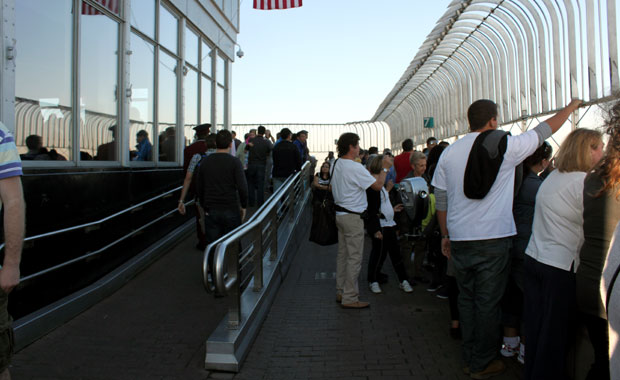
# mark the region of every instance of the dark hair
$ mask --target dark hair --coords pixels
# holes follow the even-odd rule
[[[542,162],[544,159],[549,160],[551,157],[553,150],[551,146],[548,142],[544,141],[542,145],[534,151],[535,152],[524,160],[524,167],[529,171],[534,166]],[[528,174],[526,171],[523,172],[524,176]]]
[[[292,133],[290,129],[287,128],[283,128],[280,132],[280,137],[284,140],[288,139],[288,138],[291,134]]]
[[[137,136],[149,137],[148,136],[148,134],[146,130],[141,130],[137,132]]]
[[[428,179],[432,181],[437,164],[439,160],[440,156],[446,147],[442,145],[437,145],[430,151],[427,159],[427,163],[426,174]]]
[[[216,141],[216,136],[218,136],[214,133],[211,133],[206,137],[205,142],[206,146],[208,150],[211,149],[215,149],[217,148]]]
[[[356,133],[348,132],[341,135],[338,140],[337,143],[338,156],[341,157],[345,155],[349,152],[350,146],[357,146],[359,142],[360,138]]]
[[[29,135],[25,140],[27,148],[32,150],[37,149],[39,148],[39,144],[42,140],[40,136],[36,135]]]
[[[434,137],[429,137],[426,141],[427,146],[431,141],[436,141],[438,140]]]
[[[498,109],[496,103],[490,100],[486,99],[480,99],[471,104],[467,111],[467,115],[471,131],[476,131],[481,129],[492,119],[497,117],[498,113]]]
[[[225,149],[229,147],[232,142],[232,134],[227,130],[221,130],[217,132],[216,139],[216,145],[217,149]]]
[[[402,143],[402,147],[404,151],[409,151],[413,150],[413,148],[414,144],[412,139],[408,138],[409,139],[405,139]]]
[[[264,135],[265,133],[265,127],[261,125],[261,126],[258,127],[257,132],[260,135]]]
[[[368,149],[368,153],[369,155],[374,154],[378,154],[378,148],[373,146],[372,146]]]

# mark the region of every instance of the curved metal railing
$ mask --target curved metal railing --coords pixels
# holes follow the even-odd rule
[[[254,291],[260,291],[264,285],[263,257],[269,255],[269,261],[275,261],[280,257],[288,239],[310,195],[310,187],[308,179],[310,174],[311,166],[307,161],[301,171],[289,177],[285,182],[256,212],[249,220],[234,230],[212,243],[206,248],[203,260],[203,281],[207,291],[219,296],[234,296],[229,311],[229,319],[228,324],[230,328],[237,328],[241,321],[241,294],[243,290],[250,288]]]
[[[58,235],[82,229],[87,229],[96,227],[115,218],[133,211],[155,201],[169,196],[176,191],[180,191],[182,187],[175,188],[139,203],[116,213],[95,221],[78,225],[25,238],[23,242],[32,242],[39,239]],[[99,249],[50,267],[21,278],[20,282],[24,282],[54,271],[80,261],[99,254],[109,248],[123,241],[178,211],[175,207],[173,210],[167,212],[142,226],[119,238]],[[0,249],[4,248],[5,244],[0,244]],[[189,201],[187,206],[195,201]]]

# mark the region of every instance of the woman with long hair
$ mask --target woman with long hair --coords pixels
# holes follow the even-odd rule
[[[524,306],[525,336],[529,347],[525,354],[525,379],[559,379],[566,378],[566,355],[569,339],[569,333],[576,307],[575,282],[575,272],[579,264],[579,250],[583,242],[583,192],[585,176],[601,158],[603,144],[601,134],[597,131],[586,129],[577,129],[569,134],[561,146],[556,159],[557,169],[550,174],[540,187],[537,194],[531,238],[525,252]]]
[[[605,154],[599,165],[586,177],[583,196],[584,200],[583,225],[584,242],[580,252],[580,263],[577,273],[577,303],[580,319],[587,328],[589,337],[594,349],[595,358],[587,377],[589,379],[605,380],[610,378],[609,367],[609,354],[608,349],[609,341],[607,316],[603,301],[600,296],[600,286],[603,269],[614,230],[620,218],[620,101],[616,101],[609,111],[608,116],[605,122],[606,132],[609,138]]]
[[[388,192],[384,186],[380,191],[376,191],[370,188],[366,190],[368,205],[368,218],[366,222],[366,228],[368,233],[372,238],[372,248],[368,263],[368,280],[370,289],[374,294],[382,293],[379,283],[379,275],[384,262],[388,254],[398,278],[399,284],[399,288],[405,292],[409,293],[413,290],[407,279],[407,275],[401,254],[396,233],[398,228],[394,219],[394,213],[403,210],[403,204],[392,206]],[[374,155],[369,158],[367,167],[371,175],[378,178],[382,170],[383,155]]]

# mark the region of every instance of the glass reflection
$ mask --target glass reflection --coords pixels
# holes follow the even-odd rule
[[[216,92],[216,101],[217,107],[216,118],[217,118],[216,122],[218,126],[218,130],[224,127],[225,115],[225,92],[223,88],[217,85]]]
[[[201,112],[200,123],[211,123],[211,101],[212,81],[208,78],[203,76],[201,86]]]
[[[185,30],[185,58],[186,62],[194,66],[194,67],[198,67],[198,47],[199,49],[198,41],[198,37],[191,29],[187,28]]]
[[[201,41],[201,70],[202,72],[210,77],[213,77],[212,70],[212,61],[211,50],[210,46],[203,41],[202,43]]]
[[[148,135],[152,134],[153,128],[154,81],[154,46],[134,33],[132,33],[130,39],[131,48],[132,52],[130,66],[130,74],[132,89],[132,93],[130,109],[130,137],[137,136],[137,133],[142,130],[146,131]],[[136,160],[138,148],[133,148],[137,142],[129,141],[130,159]],[[153,158],[147,156],[149,161]]]
[[[196,71],[192,69],[188,69],[188,73],[185,77],[184,89],[185,121],[185,126],[192,128],[197,125],[198,117],[198,75]]]
[[[109,129],[112,125],[116,125],[117,115],[117,110],[118,24],[106,16],[100,14],[98,15],[82,16],[80,47],[81,51],[80,122],[81,135],[80,140],[80,160],[92,160],[96,153],[97,148],[103,143],[109,142]],[[117,157],[102,157],[97,159],[113,160]]]
[[[158,116],[160,152],[159,157],[159,161],[176,161],[175,150],[175,130],[177,119],[177,68],[178,60],[161,51],[159,57],[159,77],[158,100]]]
[[[15,59],[15,92],[16,96],[15,113],[15,139],[19,152],[25,155],[31,153],[31,159],[60,160],[71,159],[71,135],[72,105],[71,100],[72,14],[72,1],[68,0],[51,2],[47,0],[20,0],[15,3],[15,31],[19,52]]]
[[[153,39],[154,39],[155,23],[155,10],[156,0],[131,0],[131,13],[130,17],[131,25],[146,35]]]
[[[177,54],[178,36],[178,21],[171,12],[167,10],[164,6],[160,6],[159,34],[158,36],[160,44],[169,50],[174,54]]]
[[[220,56],[218,54],[216,63],[217,63],[216,71],[217,81],[219,84],[226,85],[226,63],[224,59]]]

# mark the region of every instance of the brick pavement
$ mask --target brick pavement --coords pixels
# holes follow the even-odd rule
[[[215,299],[205,291],[202,282],[202,254],[193,248],[196,239],[192,235],[112,295],[46,336],[17,353],[14,358],[11,372],[14,379],[56,379],[60,380],[71,379],[205,379],[209,374],[204,368],[205,340],[225,314],[225,299]]]
[[[362,268],[360,285],[361,299],[371,302],[371,308],[360,310],[344,310],[335,301],[335,268],[336,246],[322,247],[307,241],[298,253],[256,340],[238,375],[211,374],[212,378],[232,378],[236,380],[281,379],[350,379],[371,380],[424,379],[437,380],[470,378],[462,373],[460,343],[450,338],[448,301],[439,299],[425,289],[424,285],[415,286],[413,294],[406,294],[399,289],[390,261],[386,260],[383,271],[389,275],[389,283],[382,286],[384,293],[380,295],[371,294],[366,283],[366,259]],[[519,379],[521,367],[515,359],[504,360],[508,371],[494,379]],[[367,239],[365,256],[367,260],[370,243]]]
[[[413,295],[399,291],[389,259],[383,270],[390,275],[390,282],[383,286],[384,295],[370,295],[365,281],[361,281],[362,299],[371,301],[371,308],[364,310],[343,310],[335,301],[335,266],[336,246],[324,248],[306,241],[300,248],[270,312],[239,374],[210,373],[204,369],[205,340],[225,314],[225,299],[215,299],[204,291],[201,281],[201,254],[192,248],[195,239],[188,238],[117,292],[56,330],[16,354],[11,371],[14,379],[194,379],[217,378],[242,380],[277,379],[466,379],[461,371],[459,342],[451,339],[448,334],[449,318],[447,301],[438,299],[421,286],[415,286]],[[520,368],[515,360],[505,360],[509,367],[506,373],[496,379],[518,379]]]

